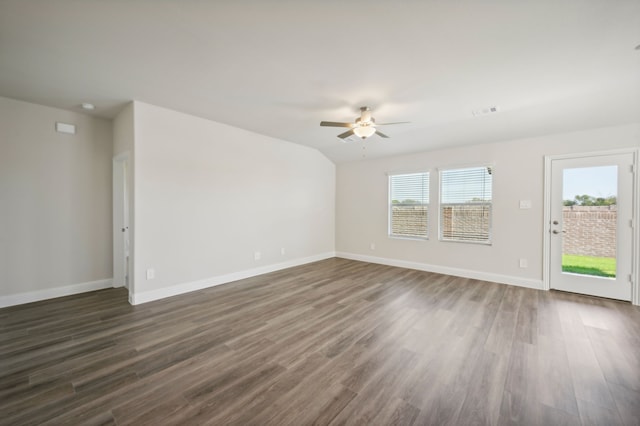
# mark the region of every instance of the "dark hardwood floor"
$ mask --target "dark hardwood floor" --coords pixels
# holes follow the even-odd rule
[[[361,424],[443,425],[498,424],[547,425],[640,425],[640,310],[631,304],[556,292],[547,292],[340,259],[332,259],[138,306],[129,306],[125,289],[110,289],[0,310],[0,425],[61,424],[83,425],[100,424],[322,425]]]

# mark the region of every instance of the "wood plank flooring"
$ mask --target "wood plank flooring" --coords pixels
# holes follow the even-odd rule
[[[557,292],[546,292],[335,258],[143,305],[129,306],[125,289],[111,289],[13,307],[0,309],[0,425],[107,425],[182,424],[229,425],[472,425],[640,425],[640,310],[630,304]]]

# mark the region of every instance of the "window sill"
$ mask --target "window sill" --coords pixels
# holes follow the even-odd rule
[[[388,235],[388,238],[392,239],[403,240],[422,241],[427,241],[430,239],[427,237],[418,237],[394,235]]]
[[[448,243],[464,243],[468,244],[479,245],[492,246],[492,241],[485,242],[481,241],[458,240],[450,240],[439,238],[439,240],[437,241]]]

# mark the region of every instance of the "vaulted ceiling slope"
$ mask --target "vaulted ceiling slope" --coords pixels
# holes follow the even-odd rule
[[[133,99],[199,116],[291,142],[317,148],[337,163],[361,159],[361,142],[343,143],[336,136],[336,129],[319,127],[319,121],[354,121],[361,106],[371,106],[377,121],[412,121],[383,129],[392,138],[383,140],[375,136],[367,140],[367,157],[372,157],[489,142],[640,121],[640,49],[640,0],[525,1],[325,0],[156,1],[0,0],[0,95],[66,109],[78,109],[81,102],[91,102],[98,107],[92,114],[112,118],[123,104]],[[471,111],[498,105],[498,114],[474,116]]]

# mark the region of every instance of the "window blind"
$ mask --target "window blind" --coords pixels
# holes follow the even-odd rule
[[[492,167],[473,167],[467,168],[440,170],[440,239],[450,241],[464,241],[486,243],[491,243],[492,171]]]
[[[389,177],[389,218],[389,235],[393,236],[423,238],[427,238],[428,234],[429,175],[428,172],[397,175],[393,175]]]

